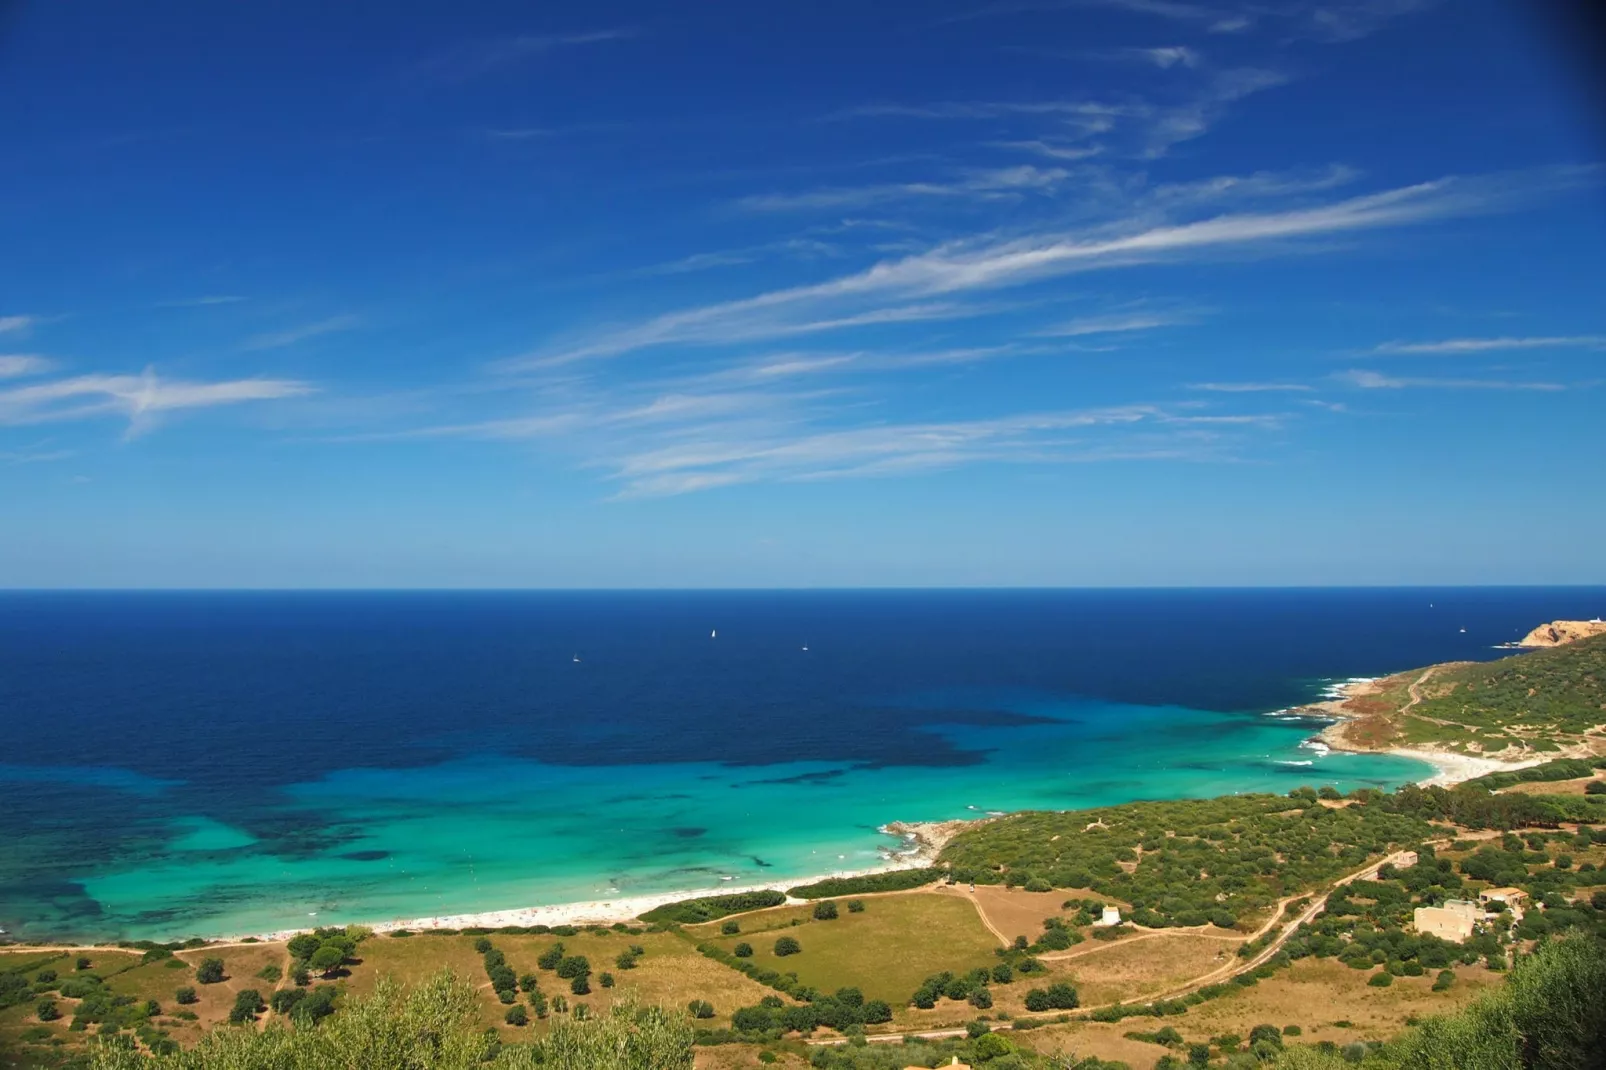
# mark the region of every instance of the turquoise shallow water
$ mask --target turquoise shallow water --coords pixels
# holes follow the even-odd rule
[[[1317,697],[1330,680],[1481,656],[1544,618],[1596,615],[1598,590],[1511,591],[1108,591],[573,594],[0,594],[0,707],[8,744],[0,768],[0,926],[26,938],[154,938],[269,931],[319,922],[375,921],[533,906],[813,876],[874,865],[898,842],[875,831],[882,823],[1321,785],[1388,787],[1427,775],[1424,764],[1385,756],[1319,755],[1298,746],[1316,727],[1265,715]]]
[[[195,814],[172,818],[168,843],[154,845],[148,858],[90,875],[82,883],[87,896],[116,909],[106,920],[126,937],[168,938],[195,933],[251,933],[308,925],[474,912],[720,886],[722,876],[747,884],[876,866],[900,842],[875,830],[889,820],[935,820],[1030,808],[1076,808],[1144,798],[1205,796],[1241,791],[1285,791],[1305,783],[1389,786],[1427,774],[1429,766],[1387,756],[1317,755],[1298,746],[1312,728],[1268,718],[1165,707],[1122,706],[1084,701],[1037,703],[1029,711],[1044,720],[1015,728],[943,728],[961,746],[991,751],[987,762],[957,767],[880,767],[819,762],[733,767],[710,763],[568,768],[490,753],[407,769],[348,769],[285,787],[278,808],[321,821],[339,838],[338,849],[289,858],[266,848],[250,833]]]

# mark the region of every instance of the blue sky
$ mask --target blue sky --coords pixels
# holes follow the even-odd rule
[[[87,3],[17,7],[0,38],[0,250],[0,586],[699,586],[1074,584],[1601,583],[1606,439],[1606,153],[1578,82],[1518,5],[1472,0],[943,0],[937,3],[656,5]]]

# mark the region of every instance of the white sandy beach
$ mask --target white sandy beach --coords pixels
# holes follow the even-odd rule
[[[952,832],[947,826],[959,826],[965,822],[935,823],[893,823],[881,829],[890,835],[902,835],[907,846],[889,856],[884,864],[860,869],[835,871],[811,876],[786,878],[759,884],[724,883],[717,886],[679,890],[645,895],[451,915],[362,922],[379,934],[403,929],[418,931],[437,929],[496,928],[507,926],[583,926],[634,921],[643,913],[660,906],[692,898],[772,890],[784,892],[787,888],[832,878],[854,877],[928,866]],[[282,940],[306,929],[302,928],[218,938],[225,940],[256,939],[266,941]]]
[[[1430,762],[1437,770],[1434,775],[1416,782],[1420,786],[1427,787],[1432,786],[1447,787],[1493,773],[1516,770],[1541,764],[1548,759],[1538,758],[1516,761],[1506,761],[1445,751],[1404,748],[1392,748],[1384,751],[1372,751],[1366,753],[1383,753]]]

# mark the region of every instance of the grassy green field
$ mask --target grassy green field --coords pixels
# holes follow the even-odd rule
[[[958,898],[920,893],[866,898],[864,913],[849,913],[843,905],[837,920],[813,921],[810,907],[776,908],[737,918],[743,932],[735,936],[719,936],[719,923],[693,927],[699,937],[727,951],[744,940],[754,947],[753,963],[783,972],[795,972],[801,981],[824,991],[857,986],[868,999],[884,999],[896,1008],[904,1005],[926,977],[942,971],[962,971],[995,964],[998,942],[982,923],[973,905]],[[772,946],[781,934],[795,937],[803,949],[801,954],[777,957]]]

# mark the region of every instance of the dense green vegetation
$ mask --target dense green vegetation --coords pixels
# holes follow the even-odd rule
[[[1596,769],[1606,769],[1606,758],[1597,757],[1591,760],[1579,759],[1560,759],[1518,770],[1494,773],[1466,781],[1463,786],[1479,787],[1493,792],[1522,782],[1549,782],[1584,778],[1594,775]]]
[[[640,915],[640,920],[655,923],[692,924],[715,920],[729,915],[781,905],[787,900],[785,893],[769,890],[758,891],[690,899],[663,905]]]
[[[946,876],[944,869],[935,867],[891,871],[851,877],[835,877],[788,889],[787,894],[795,898],[810,899],[838,897],[848,895],[907,890],[933,883]]]
[[[941,853],[957,880],[1027,886],[1034,882],[1054,888],[1088,888],[1132,905],[1131,921],[1151,927],[1215,924],[1229,927],[1289,896],[1355,870],[1394,846],[1418,843],[1433,832],[1424,815],[1393,811],[1370,798],[1339,809],[1321,805],[1314,791],[1293,796],[1251,795],[1176,802],[1146,802],[1071,813],[1034,812],[1011,815],[960,833]]]
[[[889,1022],[892,1018],[891,1007],[883,1001],[866,999],[857,988],[842,988],[831,994],[819,994],[809,1003],[789,1006],[777,997],[766,997],[758,1005],[740,1008],[733,1013],[731,1031],[706,1032],[699,1037],[701,1043],[718,1043],[738,1039],[752,1041],[776,1039],[789,1032],[808,1033],[821,1026],[844,1031],[856,1026]]]
[[[1388,795],[1365,789],[1353,793],[1348,806],[1324,806],[1318,792],[1304,787],[1284,796],[1250,795],[1204,800],[1135,803],[1089,811],[1020,813],[964,831],[941,854],[957,880],[1042,888],[1087,888],[1132,905],[1131,921],[1149,927],[1241,924],[1283,898],[1324,884],[1394,849],[1416,845],[1446,831],[1432,822],[1453,822],[1469,828],[1557,828],[1563,821],[1606,822],[1606,797],[1491,794],[1482,784],[1451,789],[1408,786]]]
[[[92,1048],[91,1070],[295,1070],[334,1067],[368,1070],[580,1070],[690,1070],[693,1063],[693,1030],[687,1015],[651,1008],[620,1007],[609,1016],[581,1021],[566,1019],[556,1022],[548,1034],[532,1044],[504,1045],[479,1026],[474,988],[444,972],[410,991],[384,979],[371,997],[350,1000],[341,1012],[318,1024],[289,1029],[272,1022],[262,1030],[223,1028],[212,1031],[192,1050],[149,1057],[118,1038],[103,1039]]]

